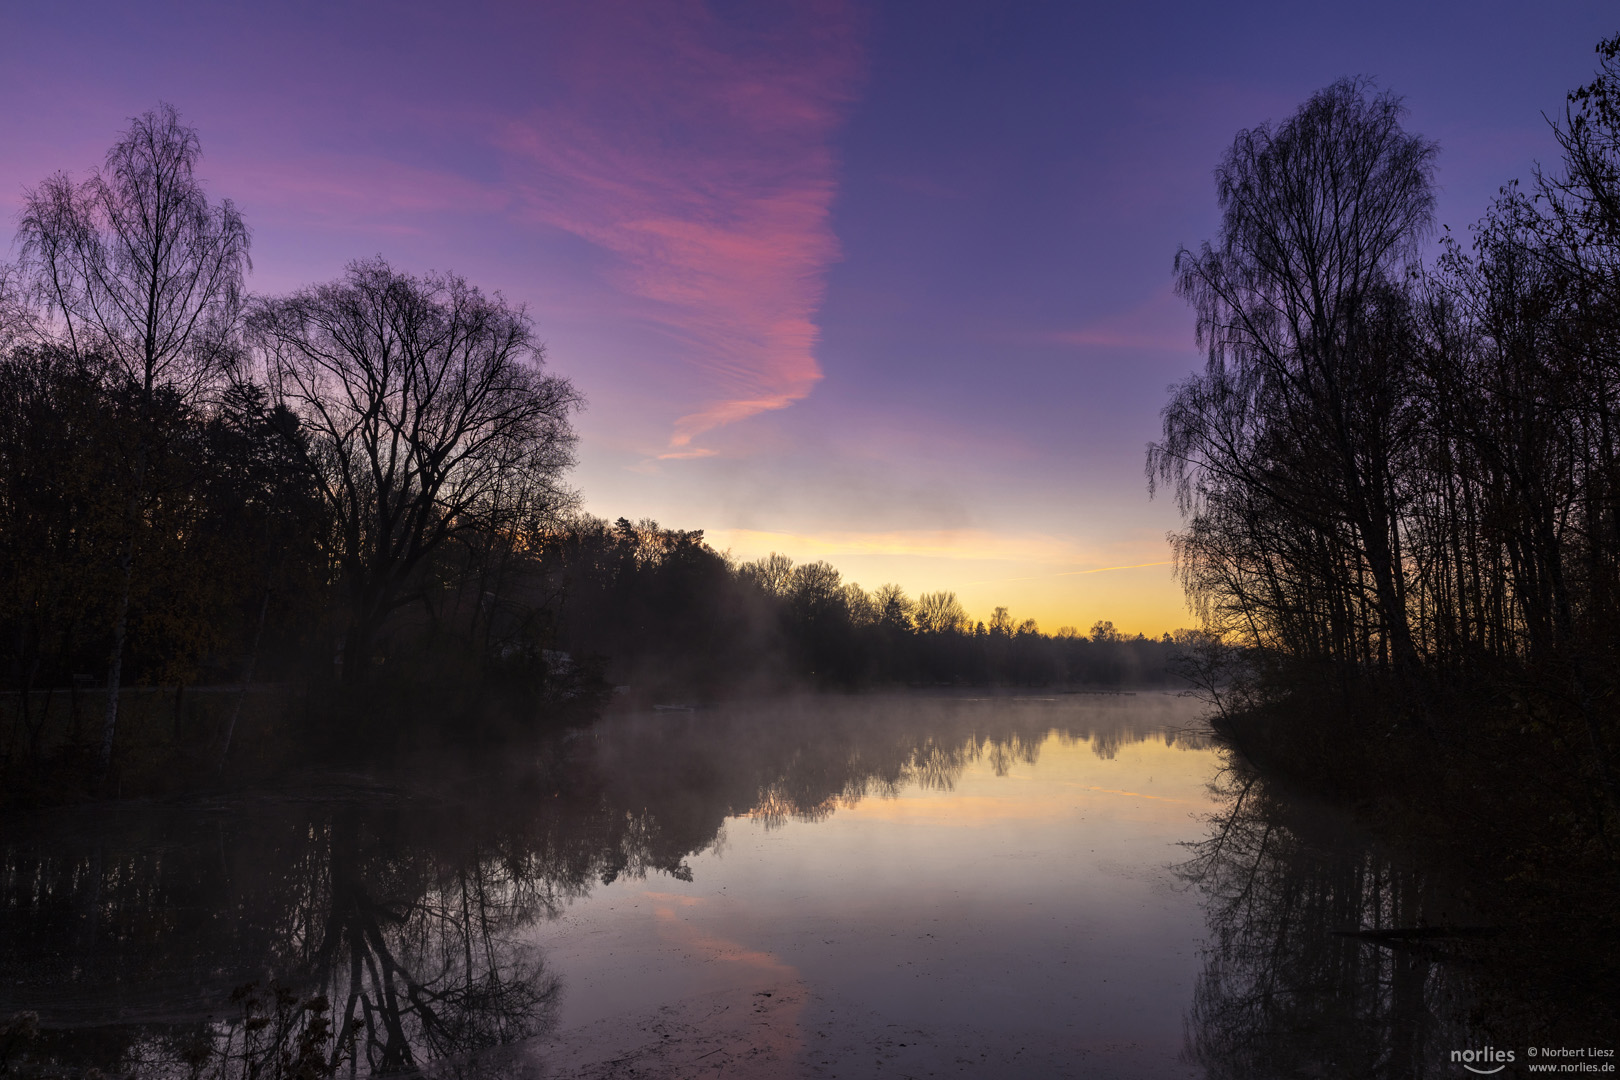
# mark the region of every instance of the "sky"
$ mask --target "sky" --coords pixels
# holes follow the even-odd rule
[[[253,290],[268,295],[339,277],[350,260],[380,255],[402,271],[451,271],[528,309],[552,369],[585,394],[574,482],[589,513],[697,530],[741,560],[779,551],[801,562],[825,559],[863,586],[954,591],[975,619],[1001,604],[1049,631],[1101,621],[1152,635],[1194,624],[1169,564],[1174,501],[1149,498],[1142,465],[1170,386],[1200,367],[1191,314],[1171,289],[1174,253],[1216,235],[1213,169],[1238,130],[1284,119],[1313,92],[1345,75],[1365,75],[1406,100],[1408,129],[1440,142],[1438,222],[1463,236],[1501,185],[1557,162],[1547,120],[1595,69],[1594,43],[1620,30],[1613,3],[1100,3],[609,0],[499,2],[57,3],[3,0],[0,16],[0,244],[28,189],[56,171],[85,176],[132,117],[167,101],[200,133],[208,192],[236,202],[253,231]]]

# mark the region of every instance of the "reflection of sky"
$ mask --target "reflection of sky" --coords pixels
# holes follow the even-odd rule
[[[776,1044],[821,1048],[818,1031],[833,1031],[854,1044],[892,1030],[917,1032],[925,1048],[916,1073],[956,1042],[982,1049],[1013,1041],[1035,1053],[1070,1053],[1111,1074],[1174,1076],[1183,1014],[1191,997],[1203,924],[1196,896],[1178,886],[1169,867],[1184,856],[1177,843],[1202,837],[1216,753],[1125,729],[1092,738],[1067,738],[1055,732],[1027,745],[982,746],[946,784],[901,783],[898,792],[843,801],[831,815],[814,821],[732,819],[714,848],[690,859],[691,882],[656,876],[597,889],[540,932],[550,962],[567,984],[558,1042],[614,1058],[638,1045],[636,1016],[681,1010],[719,1016],[769,990],[793,1006],[766,1026]],[[1174,728],[1189,724],[1199,709],[1189,701],[1146,695],[1107,703],[1107,715],[1142,716]]]
[[[1175,247],[1210,236],[1215,220],[1209,171],[1237,128],[1288,113],[1308,92],[1345,73],[1368,72],[1409,99],[1411,127],[1443,142],[1441,219],[1461,229],[1499,185],[1554,154],[1542,117],[1591,71],[1593,42],[1612,30],[1612,5],[1588,0],[1526,10],[1503,3],[1320,5],[889,3],[548,3],[284,5],[112,4],[7,4],[0,21],[0,206],[13,212],[23,185],[95,163],[124,117],[168,99],[201,131],[211,189],[240,203],[255,231],[255,288],[273,291],[334,276],[348,259],[380,252],[403,268],[451,268],[529,305],[556,364],[590,396],[578,479],[593,511],[708,529],[736,553],[826,557],[869,587],[894,579],[914,591],[954,588],[978,617],[1000,602],[1050,628],[1108,617],[1124,628],[1157,631],[1188,622],[1166,566],[1083,575],[1074,571],[1163,562],[1172,507],[1145,500],[1140,465],[1166,386],[1196,364],[1187,317],[1166,284]]]

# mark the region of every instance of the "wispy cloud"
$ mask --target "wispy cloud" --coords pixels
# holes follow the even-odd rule
[[[1161,560],[1147,562],[1063,571],[1021,577],[992,579],[964,583],[970,585],[999,584],[1003,583],[1022,582],[1094,574],[1117,571],[1132,570],[1173,565],[1174,560]]]
[[[836,189],[836,161],[830,144],[859,75],[854,18],[840,3],[806,4],[783,16],[778,5],[767,28],[723,23],[708,6],[689,0],[662,6],[593,4],[579,12],[578,44],[560,74],[568,93],[508,124],[501,141],[521,165],[513,179],[522,214],[585,239],[614,256],[612,280],[631,302],[628,313],[664,329],[675,357],[693,376],[693,392],[674,422],[660,457],[707,456],[695,440],[718,427],[792,404],[806,396],[822,375],[814,353],[826,269],[839,255],[829,213]]]
[[[1194,348],[1193,317],[1185,302],[1178,298],[1171,287],[1165,286],[1147,299],[1126,310],[1101,317],[1075,329],[1050,331],[1039,335],[1041,341],[1084,348],[1100,347],[1170,351],[1186,351]]]
[[[254,160],[228,163],[218,186],[240,202],[271,210],[284,217],[298,215],[325,228],[402,233],[424,232],[432,227],[434,217],[448,213],[502,213],[508,209],[512,197],[498,185],[473,180],[448,170],[416,167],[378,156],[332,155],[270,161]]]
[[[737,529],[710,532],[708,539],[717,547],[734,549],[748,557],[774,550],[801,560],[857,555],[885,555],[959,560],[1071,565],[1085,561],[1079,547],[1070,541],[1039,534],[1014,534],[978,529],[863,531],[833,531],[801,533]]]

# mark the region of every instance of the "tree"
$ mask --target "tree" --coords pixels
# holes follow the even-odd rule
[[[126,426],[104,384],[100,364],[53,346],[20,347],[0,357],[0,637],[9,652],[8,682],[19,691],[19,709],[35,764],[43,718],[33,715],[31,693],[38,680],[60,680],[79,641],[103,637],[108,572],[125,523],[116,481]]]
[[[851,582],[842,587],[842,601],[852,623],[857,626],[865,627],[877,624],[880,618],[880,610],[874,599],[874,595],[868,593],[857,583]]]
[[[26,277],[20,267],[0,263],[0,354],[9,353],[12,348],[23,343],[32,336],[35,312]]]
[[[344,681],[358,681],[369,664],[375,638],[389,615],[416,595],[412,580],[429,555],[457,536],[503,531],[526,521],[547,519],[571,503],[561,475],[573,462],[571,416],[582,400],[567,379],[543,372],[544,358],[524,309],[483,293],[454,275],[416,277],[396,271],[379,258],[351,264],[343,279],[256,304],[248,322],[250,335],[281,398],[300,417],[308,438],[307,466],[317,478],[334,523],[329,554],[342,575],[349,599],[349,618],[344,645]]]
[[[795,565],[788,581],[786,594],[795,613],[802,619],[812,620],[824,618],[835,612],[843,613],[843,601],[841,573],[825,561]]]
[[[1561,174],[1538,174],[1540,192],[1557,228],[1552,231],[1570,252],[1569,264],[1601,293],[1611,307],[1620,303],[1620,33],[1597,44],[1600,65],[1597,79],[1570,93],[1564,123],[1553,130],[1563,152],[1564,168]]]
[[[120,582],[114,604],[107,681],[107,700],[99,759],[102,772],[110,765],[129,618],[130,597],[152,450],[150,432],[155,395],[170,392],[185,401],[236,358],[232,343],[245,274],[250,267],[248,230],[229,199],[211,205],[194,171],[201,147],[195,130],[181,124],[174,107],[165,104],[134,119],[107,154],[104,169],[78,184],[60,172],[26,194],[19,233],[23,271],[45,311],[45,331],[78,356],[101,355],[138,394],[139,414],[125,514],[125,536],[116,560]]]
[[[919,632],[933,634],[957,632],[967,623],[966,612],[953,592],[941,591],[923,594],[918,598],[914,619]]]
[[[913,620],[916,605],[907,595],[901,586],[891,583],[880,586],[871,596],[878,613],[878,621],[880,625],[893,631],[903,633],[911,631],[914,627]]]
[[[1209,348],[1206,372],[1182,385],[1164,411],[1164,440],[1149,448],[1149,480],[1174,484],[1190,526],[1178,542],[1178,557],[1195,593],[1236,595],[1252,633],[1300,635],[1285,623],[1305,608],[1327,610],[1331,641],[1314,650],[1340,656],[1356,653],[1356,638],[1376,637],[1379,655],[1401,669],[1417,662],[1406,611],[1395,464],[1407,448],[1411,415],[1405,408],[1412,355],[1406,269],[1432,218],[1434,144],[1401,129],[1401,102],[1359,79],[1341,81],[1317,93],[1286,123],[1240,132],[1216,174],[1222,224],[1219,242],[1176,255],[1178,290],[1197,308],[1199,340]],[[1348,560],[1369,583],[1342,596],[1326,586]]]
[[[752,582],[763,592],[770,596],[783,597],[789,594],[794,568],[793,560],[789,557],[772,551],[768,556],[743,564],[739,571],[745,579]]]

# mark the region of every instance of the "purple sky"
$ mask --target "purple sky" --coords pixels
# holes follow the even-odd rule
[[[1212,169],[1237,129],[1288,115],[1309,93],[1343,75],[1366,74],[1407,99],[1410,129],[1440,141],[1440,220],[1463,231],[1500,185],[1557,156],[1541,114],[1560,111],[1564,93],[1592,76],[1594,42],[1620,29],[1614,3],[1187,4],[845,3],[526,3],[48,4],[14,0],[0,8],[0,211],[13,219],[23,191],[57,169],[83,175],[133,115],[168,100],[200,131],[210,192],[236,200],[254,230],[254,289],[269,293],[337,276],[349,259],[377,254],[410,271],[451,270],[528,306],[554,365],[588,395],[576,480],[592,512],[707,530],[716,546],[746,558],[778,549],[802,561],[825,557],[862,585],[955,590],[979,619],[998,602],[1052,630],[1102,619],[1150,634],[1193,622],[1165,563],[1174,507],[1146,496],[1141,464],[1168,386],[1198,365],[1189,316],[1169,288],[1172,256],[1215,232]]]

